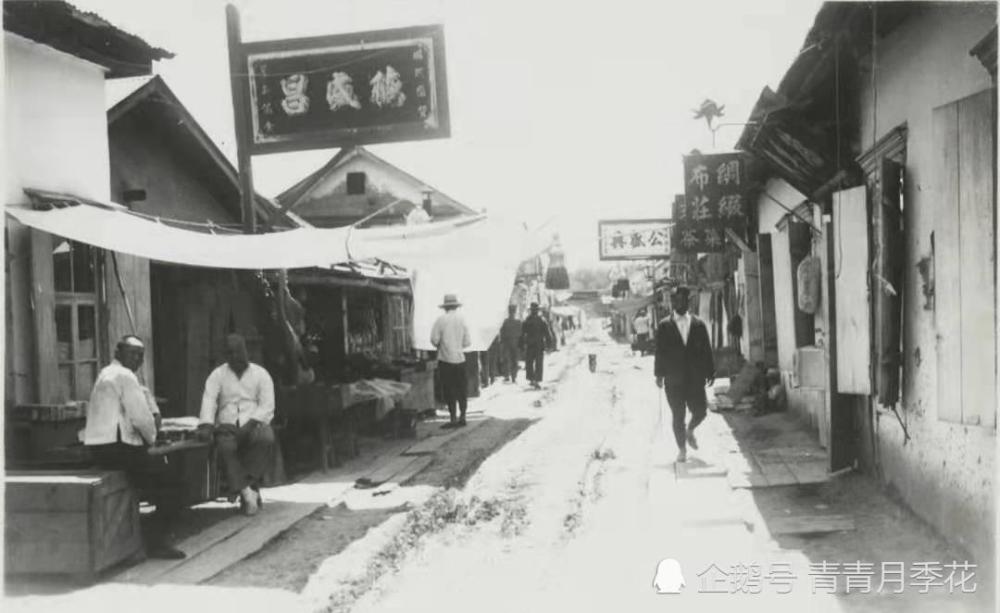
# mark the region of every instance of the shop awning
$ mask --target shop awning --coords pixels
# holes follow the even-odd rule
[[[260,235],[218,235],[182,229],[137,216],[127,212],[84,204],[44,211],[12,206],[6,208],[7,214],[19,222],[48,233],[101,248],[161,262],[202,267],[257,270],[327,266],[348,260],[345,242],[348,230],[301,228]]]
[[[456,293],[464,304],[462,311],[473,337],[470,351],[488,350],[504,319],[517,268],[526,258],[538,253],[547,244],[536,235],[529,234],[522,224],[478,216],[420,225],[354,229],[300,228],[261,235],[214,235],[178,228],[139,217],[109,202],[107,206],[79,204],[44,211],[23,207],[7,206],[7,214],[18,222],[55,235],[110,250],[167,263],[204,267],[252,270],[322,268],[349,261],[378,259],[406,269],[411,275],[414,306],[413,341],[417,349],[430,350],[430,328],[441,312],[438,306],[445,293]]]
[[[353,251],[371,251],[360,246],[368,240],[382,241],[394,238],[438,235],[453,230],[458,222],[452,221],[420,226],[353,230],[346,228],[302,228],[257,235],[229,234],[213,234],[179,228],[135,215],[113,203],[101,204],[76,203],[48,210],[38,210],[24,206],[6,206],[7,215],[23,224],[48,233],[101,248],[166,263],[201,267],[254,270],[324,267],[358,258]],[[77,202],[68,197],[66,203]]]

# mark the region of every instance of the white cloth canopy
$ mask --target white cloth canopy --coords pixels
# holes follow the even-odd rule
[[[469,327],[472,344],[468,351],[486,351],[496,336],[505,316],[518,266],[538,246],[522,225],[495,219],[484,220],[435,235],[423,235],[418,238],[387,235],[380,239],[370,235],[356,243],[352,239],[352,253],[359,257],[376,257],[405,267],[411,271],[414,304],[413,341],[417,349],[434,350],[429,340],[432,324],[443,311],[438,307],[446,293],[456,294],[462,304],[460,311]]]
[[[521,224],[481,216],[426,224],[358,229],[301,228],[258,235],[214,235],[174,227],[118,210],[85,204],[47,211],[11,206],[6,207],[7,214],[21,223],[61,237],[152,260],[191,266],[252,270],[326,267],[347,261],[376,258],[410,270],[414,304],[413,338],[416,349],[431,350],[430,329],[441,310],[437,307],[445,293],[455,293],[463,303],[462,312],[470,328],[472,339],[471,351],[486,351],[502,325],[518,265],[544,248],[542,241],[528,233]]]
[[[54,235],[106,249],[158,261],[192,266],[252,270],[326,266],[348,260],[345,241],[347,228],[327,229],[303,228],[265,234],[247,235],[240,234],[216,235],[178,228],[123,212],[82,204],[75,206],[46,211],[10,206],[6,207],[7,214],[21,223]]]

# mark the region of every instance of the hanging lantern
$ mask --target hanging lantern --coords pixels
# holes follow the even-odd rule
[[[565,264],[565,257],[557,234],[553,236],[553,241],[548,250],[549,260],[548,269],[546,275],[546,288],[552,290],[566,290],[570,288],[569,276]]]

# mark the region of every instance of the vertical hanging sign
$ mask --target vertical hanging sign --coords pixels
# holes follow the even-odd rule
[[[674,245],[679,251],[694,252],[719,252],[724,250],[727,230],[734,232],[739,236],[745,236],[748,212],[745,193],[747,180],[744,161],[740,153],[710,154],[693,154],[684,157],[685,197],[675,200],[673,213],[675,237]]]

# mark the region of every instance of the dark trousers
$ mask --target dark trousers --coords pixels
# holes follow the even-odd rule
[[[511,381],[515,381],[519,368],[519,351],[516,344],[501,344],[503,367],[505,376],[509,377]]]
[[[693,430],[707,417],[707,399],[705,389],[701,382],[695,382],[665,386],[666,397],[672,413],[672,428],[679,450],[686,450],[686,428]],[[689,409],[692,416],[689,423],[685,425],[686,415]]]
[[[439,369],[443,395],[452,420],[456,419],[456,405],[460,412],[460,418],[465,419],[467,406],[467,384],[466,367],[464,363],[455,364],[444,362],[439,362]]]
[[[142,498],[155,506],[155,510],[144,529],[144,538],[147,548],[161,546],[166,543],[171,528],[183,506],[183,484],[178,473],[170,468],[165,455],[149,455],[145,446],[135,446],[119,442],[110,444],[88,446],[88,450],[93,461],[100,468],[106,470],[120,470],[126,472],[130,484],[141,493]]]
[[[543,379],[544,365],[544,348],[540,347],[534,348],[530,347],[525,350],[525,365],[526,377],[530,382],[539,383]]]
[[[219,424],[215,430],[215,439],[217,454],[222,462],[226,477],[228,490],[232,493],[236,493],[248,486],[259,488],[271,460],[274,443],[274,433],[270,425],[260,424],[255,427],[250,427],[246,424],[240,427],[230,424]]]

